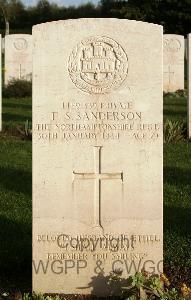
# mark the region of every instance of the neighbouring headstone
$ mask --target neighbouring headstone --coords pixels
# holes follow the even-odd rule
[[[5,74],[4,76],[5,80],[5,84],[8,84],[9,81],[13,79],[22,79],[30,81],[32,78],[32,35],[26,34],[11,34],[13,35],[9,35],[5,36],[5,71],[4,69]]]
[[[189,40],[185,39],[185,58],[186,62],[188,58],[188,41]]]
[[[2,76],[0,76],[0,132],[2,129]],[[0,68],[2,71],[2,37],[0,34]]]
[[[74,294],[84,294],[109,295],[109,287],[106,283],[108,274],[112,271],[122,272],[122,278],[144,269],[150,272],[158,273],[162,271],[163,247],[162,211],[163,135],[162,117],[163,113],[162,54],[163,35],[161,26],[142,22],[112,19],[80,19],[41,24],[33,27],[34,52],[33,59],[33,291],[38,292]]]
[[[187,40],[188,46],[187,50],[188,56],[188,71],[187,69],[188,76],[187,80],[188,92],[188,137],[190,140],[191,136],[191,34],[189,34]]]
[[[163,47],[164,51],[164,63],[163,74],[164,72],[163,84],[164,88],[163,88],[165,92],[174,92],[178,90],[184,89],[184,47],[185,43],[184,40],[184,36],[171,34],[165,34],[164,37],[164,43]]]

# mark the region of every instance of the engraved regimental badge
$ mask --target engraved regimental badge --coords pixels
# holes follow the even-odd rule
[[[14,42],[14,45],[15,49],[19,51],[24,50],[27,48],[27,41],[25,39],[21,38],[17,38]]]
[[[168,39],[168,38],[164,40],[164,47],[167,52],[178,52],[181,48],[181,44],[179,40],[175,38],[172,38]]]
[[[119,87],[126,77],[128,70],[128,59],[126,54],[122,47],[115,41],[113,39],[106,37],[96,36],[98,37],[91,37],[83,41],[74,49],[69,58],[68,68],[71,79],[77,88],[89,93],[102,94],[110,92],[113,89]]]

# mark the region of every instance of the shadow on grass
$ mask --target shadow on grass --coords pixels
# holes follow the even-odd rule
[[[84,291],[88,288],[92,288],[92,294],[91,299],[95,299],[99,297],[103,298],[104,299],[103,297],[106,297],[118,295],[118,296],[121,295],[122,287],[126,286],[127,282],[127,279],[122,276],[120,281],[118,280],[114,281],[116,280],[111,281],[110,278],[111,278],[110,275],[104,275],[104,274],[101,270],[102,267],[98,265],[100,264],[98,263],[97,267],[95,262],[95,266],[94,273],[95,271],[95,276],[91,277],[91,280],[86,287],[77,287],[78,290],[83,292]],[[96,275],[96,270],[98,271],[98,275]],[[111,272],[112,270],[112,265],[111,267]]]
[[[164,227],[165,231],[170,231],[178,237],[178,236],[183,237],[183,235],[187,235],[187,234],[191,236],[191,229],[190,225],[191,219],[191,208],[187,208],[177,207],[165,205],[164,208]]]
[[[174,186],[181,185],[190,185],[191,183],[191,169],[184,169],[176,167],[164,167],[164,183],[166,183]]]
[[[25,116],[17,114],[5,113],[3,113],[3,122],[9,122],[7,121],[16,122],[20,122],[18,123],[24,122],[28,120],[30,121],[32,120],[31,116]]]
[[[15,220],[9,219],[4,216],[0,216],[0,272],[0,276],[1,288],[6,288],[8,289],[15,288],[23,290],[27,289],[31,290],[31,275],[32,269],[31,265],[32,255],[32,243],[31,239],[32,233],[31,224],[26,223],[16,222]]]
[[[164,107],[168,108],[166,107],[172,107],[173,109],[173,105],[175,108],[176,106],[181,107],[186,110],[187,106],[187,103],[184,101],[177,103],[176,101],[175,103],[169,102],[165,102],[164,100]]]
[[[7,190],[13,191],[18,193],[22,193],[31,197],[32,193],[32,176],[31,172],[27,171],[20,170],[8,167],[4,167],[0,166],[0,187],[2,186]]]
[[[191,250],[191,230],[190,226],[191,214],[191,209],[171,206],[165,206],[164,209],[164,271],[173,286],[177,288],[181,286],[184,282],[185,283],[190,286],[191,282],[191,260],[190,256]]]
[[[167,109],[164,108],[164,115],[166,119],[167,117],[176,118],[177,116],[178,120],[181,116],[183,119],[186,119],[187,115],[186,108],[185,111],[178,111]]]
[[[22,104],[18,103],[20,104],[16,103],[17,104],[11,103],[3,103],[3,107],[5,108],[9,108],[24,109],[28,110],[32,109],[32,105],[30,104]]]

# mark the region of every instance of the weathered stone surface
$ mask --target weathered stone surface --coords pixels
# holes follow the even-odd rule
[[[165,34],[164,37],[164,70],[163,68],[164,77],[163,81],[164,85],[164,91],[167,92],[174,92],[180,89],[184,89],[184,48],[185,44],[184,40],[184,36],[171,34]]]
[[[18,79],[31,80],[32,76],[32,35],[26,34],[11,34],[13,35],[9,35],[5,36],[5,84],[6,84],[12,79]]]
[[[162,162],[162,146],[163,142],[162,129],[162,116],[163,112],[162,97],[162,53],[163,35],[161,26],[147,23],[126,20],[108,19],[79,19],[41,24],[33,27],[34,49],[33,72],[33,290],[39,292],[50,292],[72,294],[89,294],[108,295],[108,287],[99,271],[104,270],[104,277],[112,270],[123,269],[122,277],[136,272],[133,263],[139,271],[143,268],[156,273],[162,270]],[[46,276],[40,269],[37,273],[34,267],[38,266],[40,260],[47,267]]]
[[[188,45],[187,51],[188,55],[188,78],[187,82],[188,86],[188,137],[191,138],[191,34],[189,34],[187,39]]]

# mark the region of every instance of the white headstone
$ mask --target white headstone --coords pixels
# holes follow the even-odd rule
[[[187,39],[188,43],[188,51],[187,49],[188,55],[188,75],[187,79],[188,95],[188,137],[191,138],[191,34],[189,34]]]
[[[20,79],[29,80],[29,82],[32,78],[32,35],[26,34],[12,34],[14,35],[9,35],[5,36],[5,84],[7,84],[10,80],[15,79]]]
[[[167,92],[174,92],[178,90],[184,89],[184,47],[185,43],[184,40],[184,36],[171,34],[165,34],[164,37],[164,67],[163,69],[164,77],[163,81],[164,85],[164,91]]]
[[[37,292],[76,294],[86,294],[107,295],[109,291],[104,278],[113,270],[123,269],[122,277],[128,276],[143,268],[150,272],[159,273],[162,269],[162,234],[162,214],[163,132],[162,119],[163,111],[162,70],[162,26],[128,20],[106,19],[80,19],[41,24],[33,27],[34,48],[33,65],[33,290]],[[47,270],[43,273],[42,264]],[[41,268],[37,270],[40,262]],[[99,272],[104,271],[104,276]]]

